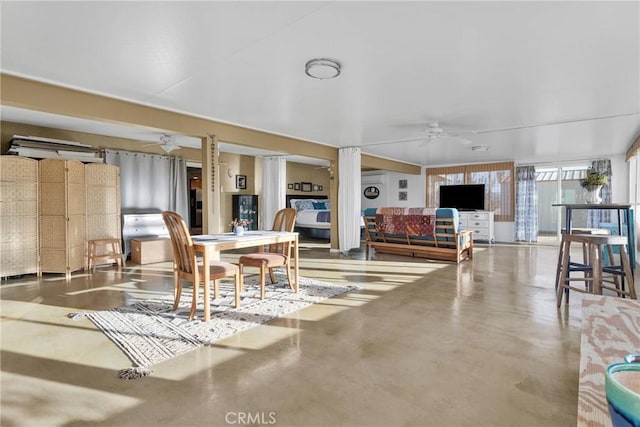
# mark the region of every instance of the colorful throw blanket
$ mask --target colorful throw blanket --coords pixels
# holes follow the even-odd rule
[[[436,208],[409,208],[385,207],[376,209],[376,231],[391,234],[400,234],[426,236],[434,236],[435,232],[436,218]]]
[[[330,211],[326,210],[327,211],[319,211],[317,214],[316,222],[330,223]]]

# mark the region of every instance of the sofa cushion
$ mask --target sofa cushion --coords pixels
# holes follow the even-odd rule
[[[435,209],[411,208],[382,208],[377,210],[375,217],[376,230],[384,233],[395,234],[401,234],[413,236],[434,236],[436,229],[436,220]]]

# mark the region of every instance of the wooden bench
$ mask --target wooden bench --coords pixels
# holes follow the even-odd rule
[[[413,256],[454,262],[458,263],[464,260],[473,258],[473,234],[472,230],[458,231],[457,214],[450,217],[436,217],[435,234],[430,236],[390,233],[383,232],[378,229],[375,215],[364,215],[365,227],[365,244],[367,259],[370,255],[370,249],[374,248],[377,252]]]

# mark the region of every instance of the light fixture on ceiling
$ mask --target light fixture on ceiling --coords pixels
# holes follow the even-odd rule
[[[160,138],[161,142],[160,146],[166,153],[170,153],[170,152],[179,148],[180,148],[177,144],[174,136],[167,134],[163,134]]]
[[[321,58],[319,59],[313,59],[307,62],[305,68],[305,73],[309,76],[313,78],[320,79],[331,79],[335,78],[339,76],[341,72],[341,65],[336,61],[329,59]]]
[[[437,139],[442,136],[446,136],[447,135],[437,122],[433,123],[430,123],[427,128],[426,132],[426,136],[428,140],[433,140]]]
[[[472,151],[487,151],[489,150],[489,146],[485,145],[476,145],[471,147]]]

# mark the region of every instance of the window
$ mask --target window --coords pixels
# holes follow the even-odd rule
[[[439,201],[439,186],[444,185],[473,184],[485,184],[485,209],[495,212],[495,221],[514,221],[514,162],[509,162],[498,163],[480,164],[435,168],[430,168],[426,170],[427,205],[438,207]]]

